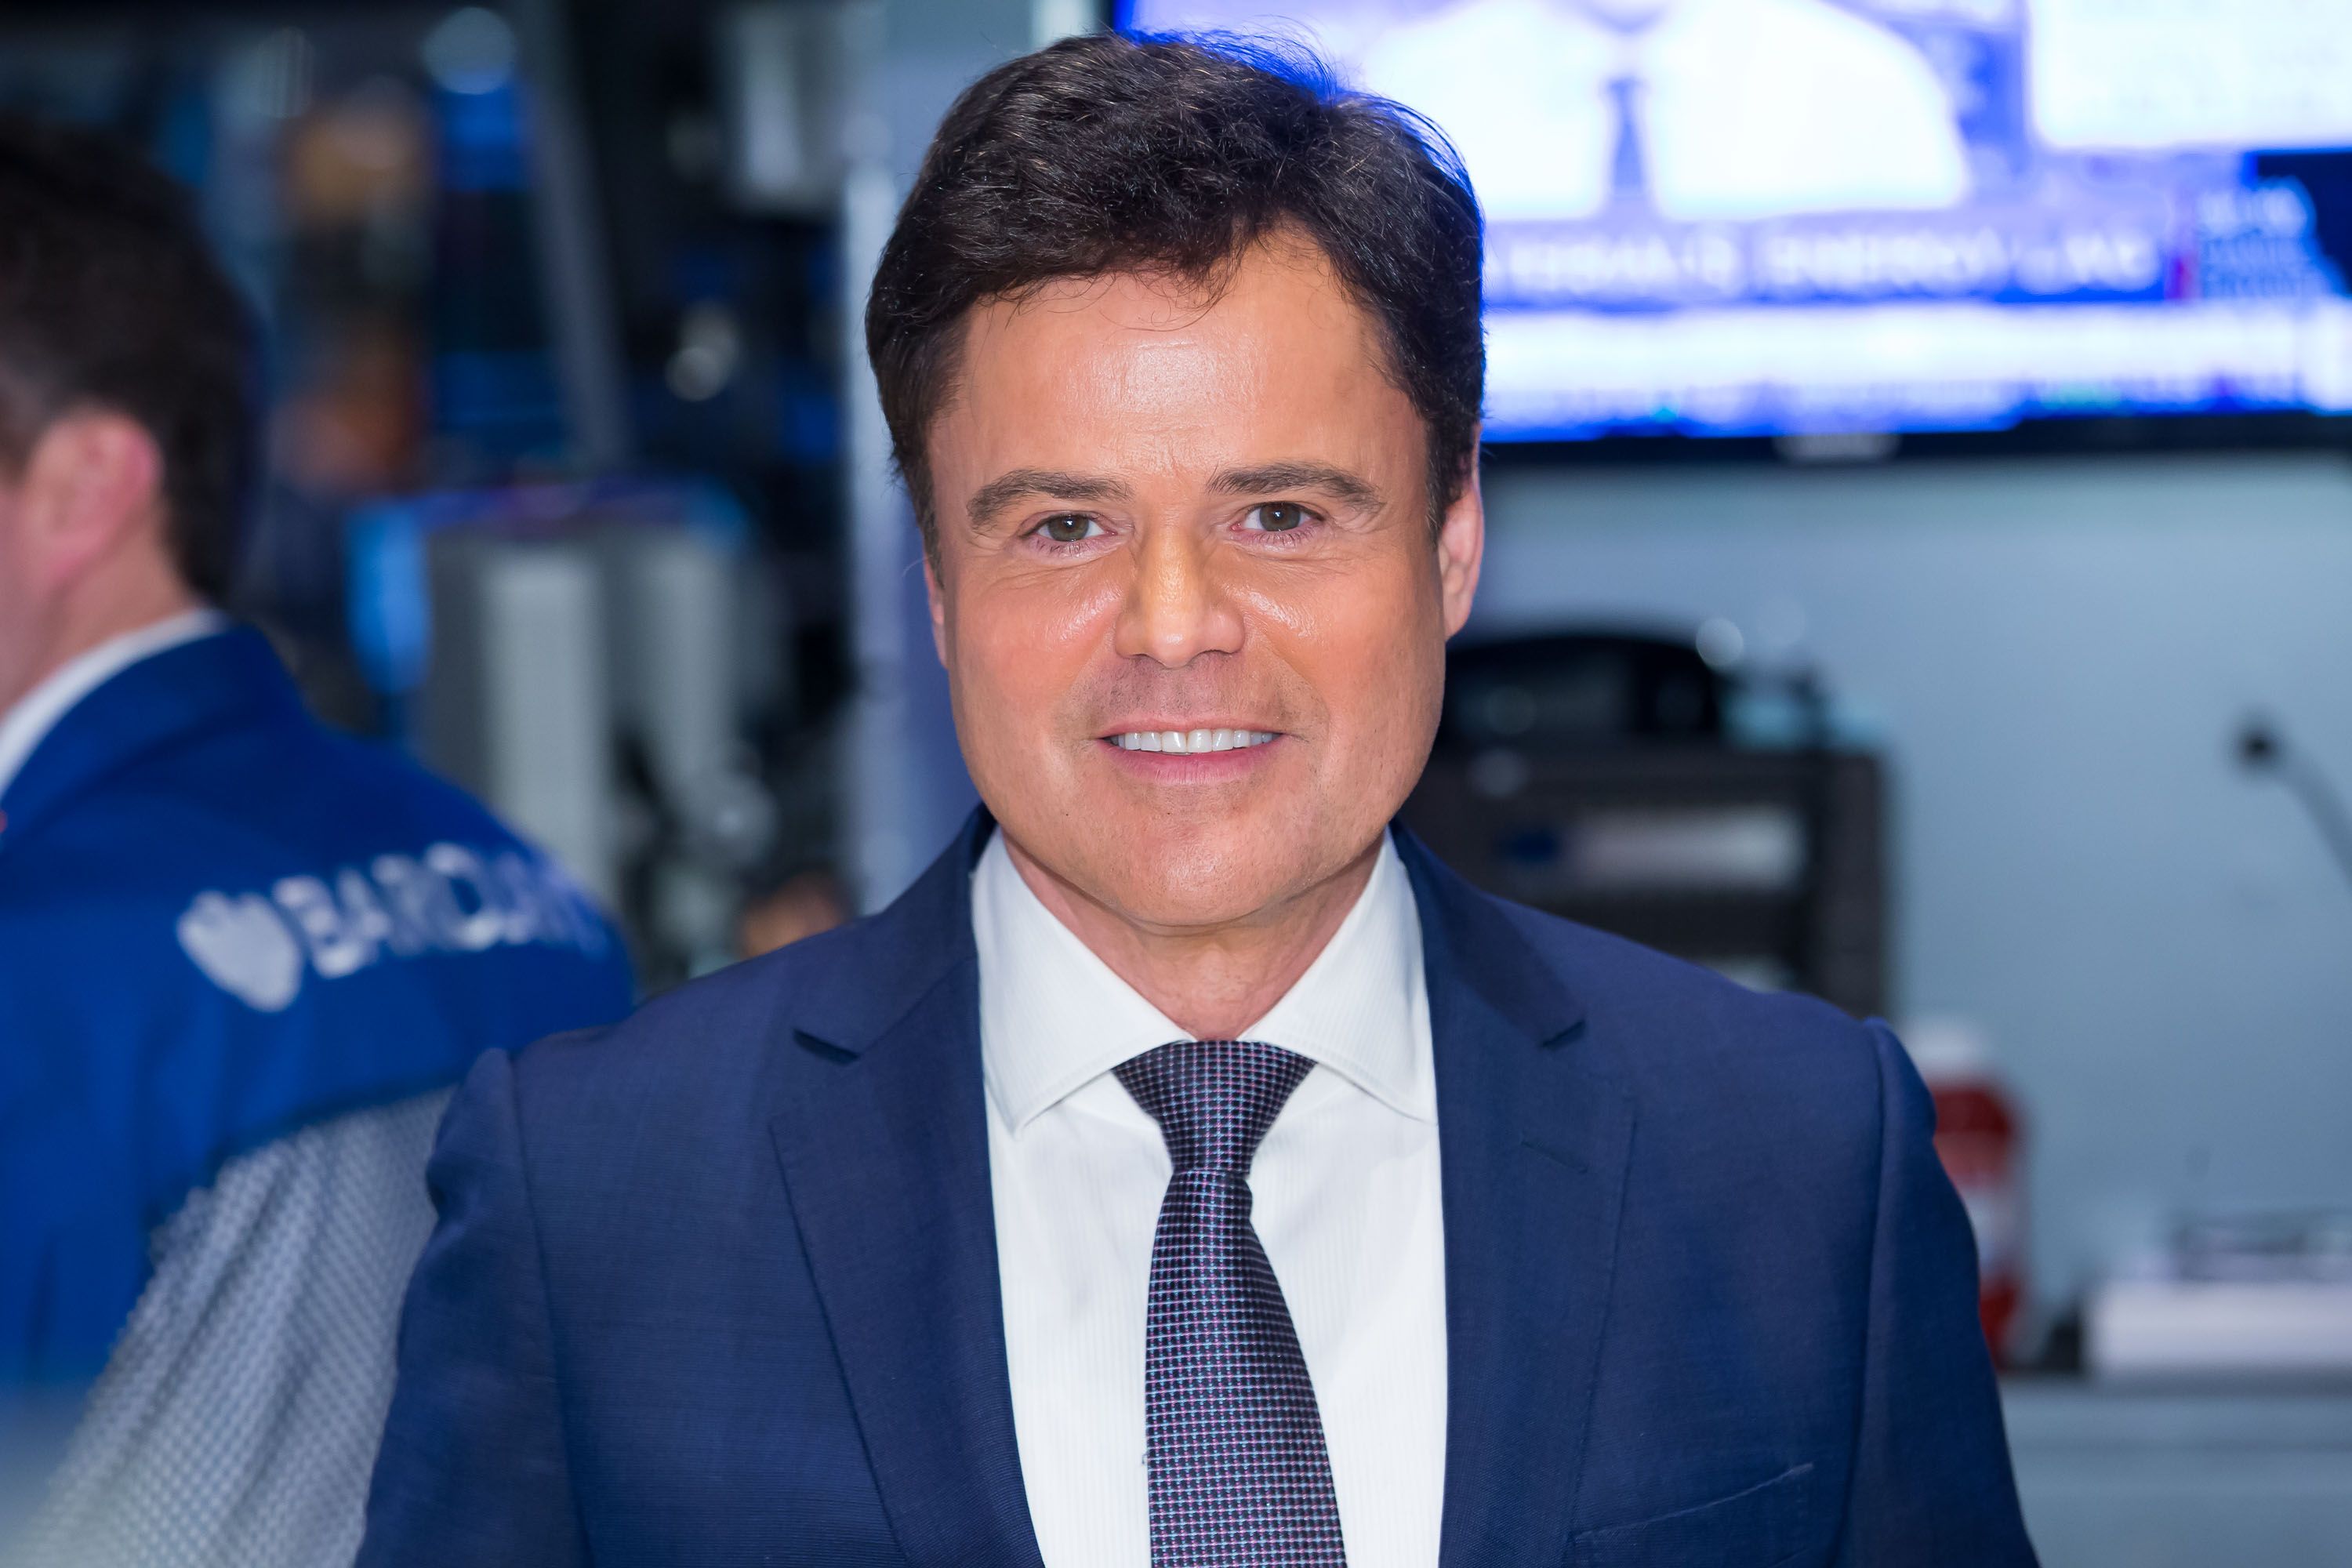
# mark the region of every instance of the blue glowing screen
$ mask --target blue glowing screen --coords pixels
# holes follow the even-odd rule
[[[1461,153],[1486,212],[1490,439],[1670,431],[1710,435],[1998,428],[2034,416],[2352,409],[2352,0],[1302,0],[1276,7],[1240,0],[1132,0],[1118,18],[1129,30],[1270,32],[1316,45],[1348,85],[1399,100],[1433,121]]]

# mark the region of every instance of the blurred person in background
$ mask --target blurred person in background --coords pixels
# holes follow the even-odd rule
[[[756,957],[841,925],[850,918],[848,899],[837,878],[828,868],[814,868],[794,873],[761,896],[750,900],[737,921],[737,955],[743,958]]]
[[[562,872],[457,790],[311,720],[268,641],[224,616],[252,452],[254,336],[246,309],[207,250],[181,190],[131,154],[88,133],[0,120],[0,1560],[28,1564],[323,1565],[351,1558],[389,1388],[400,1289],[432,1223],[424,1165],[446,1091],[481,1050],[614,1017],[631,999],[628,963],[614,931]]]
[[[1475,891],[1391,822],[1430,754],[1447,641],[1471,611],[1485,538],[1476,463],[1483,378],[1478,207],[1457,163],[1393,104],[1335,92],[1313,67],[1239,48],[1095,35],[992,70],[949,110],[880,259],[866,320],[882,403],[925,537],[933,630],[982,812],[918,884],[884,912],[681,987],[616,1026],[484,1057],[454,1101],[433,1157],[440,1220],[417,1268],[361,1562],[369,1568],[583,1568],[591,1562],[1125,1568],[1614,1563],[2021,1568],[2030,1563],[1983,1336],[1968,1219],[1936,1159],[1928,1094],[1886,1027],[1727,979]]]

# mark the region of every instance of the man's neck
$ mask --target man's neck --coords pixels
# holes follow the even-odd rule
[[[125,582],[106,594],[87,593],[68,597],[11,679],[0,675],[8,689],[0,691],[0,713],[5,713],[76,658],[119,637],[203,606],[203,602],[173,575],[157,575],[152,580]]]
[[[1273,1009],[1328,945],[1366,888],[1382,846],[1381,837],[1339,872],[1276,906],[1225,924],[1197,928],[1164,928],[1144,925],[1091,898],[1036,861],[1008,834],[1005,849],[1024,881],[1050,912],[1135,991],[1197,1039],[1234,1038]]]

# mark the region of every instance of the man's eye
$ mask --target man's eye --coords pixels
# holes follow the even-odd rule
[[[1066,543],[1080,542],[1087,538],[1094,526],[1094,519],[1083,514],[1062,514],[1048,518],[1040,525],[1039,531],[1051,542]]]
[[[1297,529],[1309,520],[1309,513],[1298,503],[1266,503],[1254,508],[1248,515],[1254,521],[1256,530],[1270,532],[1286,531]]]

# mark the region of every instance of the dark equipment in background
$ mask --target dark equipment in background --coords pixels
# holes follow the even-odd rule
[[[1794,704],[1801,720],[1790,744],[1765,750],[1735,743],[1727,719],[1750,685],[1709,664],[1692,640],[1599,631],[1475,644],[1453,649],[1437,746],[1403,816],[1442,858],[1486,889],[1708,965],[1758,987],[1807,991],[1864,1017],[1885,1011],[1882,775],[1876,757],[1829,744],[1820,690],[1804,676],[1772,695]]]

